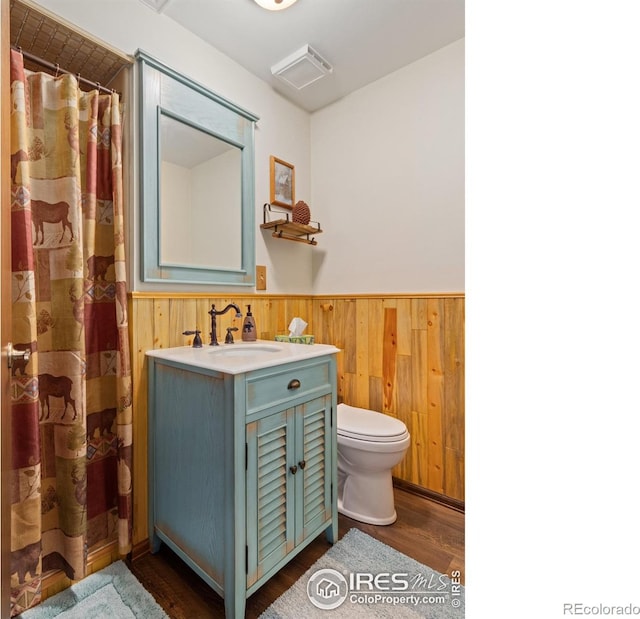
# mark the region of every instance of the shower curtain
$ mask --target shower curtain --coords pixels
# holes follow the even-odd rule
[[[21,53],[11,50],[12,301],[14,348],[31,351],[30,359],[16,363],[12,369],[12,475],[11,556],[12,616],[40,601],[43,574],[61,569],[72,581],[85,577],[88,552],[117,540],[121,555],[131,551],[132,386],[128,334],[123,226],[122,145],[119,95],[80,91],[75,76],[57,77],[25,70]]]

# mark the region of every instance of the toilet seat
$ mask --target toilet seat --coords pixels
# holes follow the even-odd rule
[[[409,435],[408,430],[402,421],[381,413],[365,409],[354,407],[342,403],[337,406],[337,435],[368,442],[386,443],[404,441]]]

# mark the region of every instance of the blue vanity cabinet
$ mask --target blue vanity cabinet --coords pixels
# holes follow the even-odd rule
[[[323,531],[331,543],[337,540],[336,354],[329,354],[309,359],[276,365],[238,374],[228,374],[156,356],[149,356],[149,530],[152,552],[156,552],[164,542],[225,599],[226,618],[244,618],[246,598]]]

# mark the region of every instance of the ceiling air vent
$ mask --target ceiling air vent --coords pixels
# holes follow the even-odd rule
[[[296,89],[300,90],[328,74],[333,71],[332,66],[316,51],[310,45],[306,45],[301,48],[270,68],[273,75]]]

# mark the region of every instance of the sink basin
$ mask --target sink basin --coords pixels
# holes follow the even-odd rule
[[[242,342],[197,348],[186,346],[164,349],[149,350],[145,354],[168,362],[230,374],[237,374],[282,364],[302,361],[316,357],[337,353],[339,349],[331,345],[317,344],[311,345],[282,342],[275,342],[271,340],[258,340],[254,342]]]
[[[245,345],[239,344],[229,344],[227,345],[220,345],[209,350],[210,354],[221,355],[227,357],[250,357],[266,355],[281,352],[282,348],[276,345],[264,344],[249,344]]]

